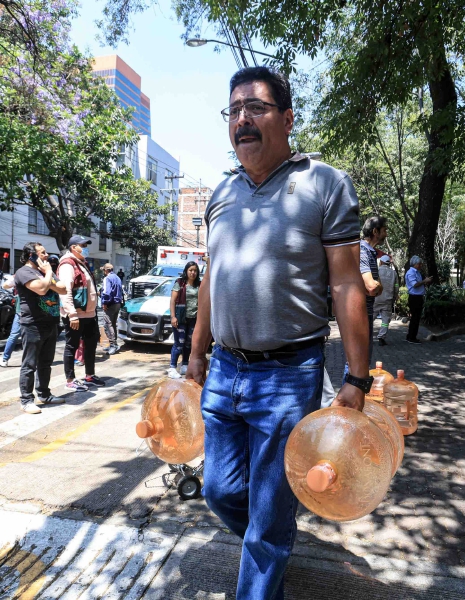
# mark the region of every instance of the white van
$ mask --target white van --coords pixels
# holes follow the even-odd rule
[[[147,274],[131,279],[129,283],[129,298],[134,298],[146,296],[151,293],[154,288],[168,277],[178,278],[181,275],[186,264],[191,261],[196,262],[199,267],[202,276],[206,268],[206,264],[207,254],[205,250],[191,247],[182,247],[158,246],[157,265],[152,268]]]

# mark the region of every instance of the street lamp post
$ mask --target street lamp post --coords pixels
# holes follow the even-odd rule
[[[254,54],[258,54],[269,58],[276,59],[276,56],[262,52],[254,50],[219,40],[213,39],[195,38],[191,38],[186,41],[186,45],[190,47],[197,47],[202,46],[208,43],[208,42],[212,42],[224,45],[241,50],[245,50],[250,52]]]
[[[203,221],[202,217],[194,217],[193,219],[192,217],[192,222],[197,232],[197,243],[196,245],[198,249],[200,245],[200,227],[202,226],[203,222]]]

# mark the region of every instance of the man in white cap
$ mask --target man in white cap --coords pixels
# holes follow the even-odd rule
[[[383,288],[382,294],[376,297],[374,305],[374,315],[381,314],[381,326],[377,337],[379,346],[383,346],[387,344],[386,339],[392,314],[393,303],[397,300],[399,289],[398,277],[396,271],[391,266],[391,260],[389,255],[384,255],[380,257],[379,278],[382,284]]]

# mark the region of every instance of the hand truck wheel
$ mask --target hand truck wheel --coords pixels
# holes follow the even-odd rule
[[[178,495],[184,500],[194,499],[199,497],[201,492],[201,485],[200,481],[197,477],[190,475],[182,477],[177,484]]]

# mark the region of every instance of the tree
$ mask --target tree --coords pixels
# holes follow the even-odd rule
[[[43,1],[24,5],[21,12],[18,4],[8,8],[13,12],[5,22],[4,13],[0,17],[0,42],[7,51],[0,64],[0,94],[3,100],[0,110],[0,209],[7,210],[16,205],[26,205],[39,210],[60,251],[65,248],[76,227],[94,229],[93,216],[118,226],[146,213],[166,215],[165,209],[157,205],[157,195],[150,193],[150,183],[144,180],[135,181],[130,167],[120,161],[121,154],[138,142],[138,133],[130,126],[131,111],[122,109],[118,99],[102,80],[93,77],[90,58],[84,56],[69,42],[68,33],[71,10],[64,1],[54,0],[48,5]]]
[[[173,245],[173,240],[172,231],[164,226],[160,226],[160,217],[168,218],[171,209],[170,205],[160,206],[156,212],[142,212],[134,216],[126,222],[112,228],[111,237],[119,242],[122,246],[130,249],[130,253],[133,260],[133,277],[147,272],[152,265],[156,263],[157,257],[157,250],[159,245]]]
[[[220,25],[226,22],[254,33],[264,44],[276,47],[277,63],[292,71],[296,54],[307,54],[313,57],[323,50],[328,58],[328,85],[318,110],[320,129],[326,149],[334,153],[350,148],[361,149],[376,142],[376,123],[381,113],[405,106],[415,97],[421,111],[418,123],[422,126],[427,144],[418,196],[418,209],[409,240],[408,254],[419,254],[425,258],[430,273],[437,279],[434,249],[434,241],[447,179],[463,177],[464,133],[464,108],[457,100],[457,91],[462,95],[460,67],[463,61],[465,41],[462,5],[452,0],[399,3],[393,0],[372,2],[329,0],[317,3],[304,0],[233,0],[225,5],[221,0],[176,0],[175,5],[178,16],[186,25],[188,33],[194,31],[201,18]],[[432,110],[426,110],[423,98],[427,93]]]

